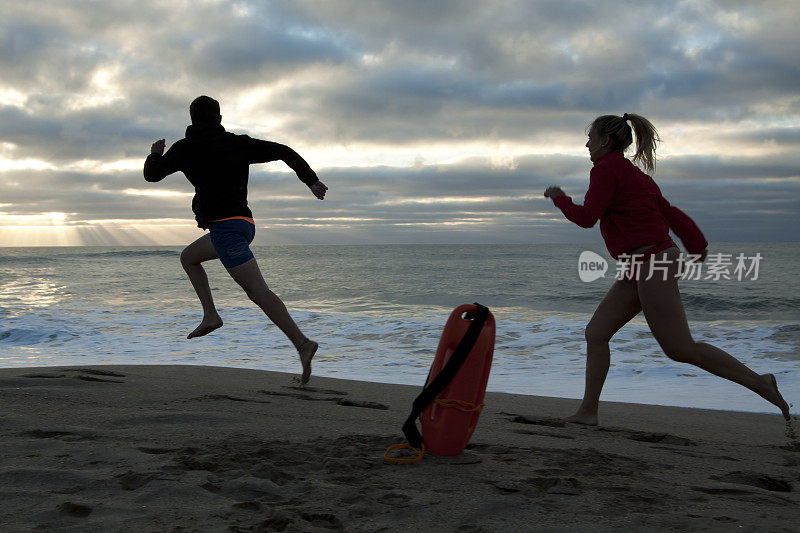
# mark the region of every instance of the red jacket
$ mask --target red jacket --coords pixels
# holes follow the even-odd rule
[[[582,227],[591,228],[600,219],[600,230],[610,253],[616,260],[620,254],[631,252],[635,249],[648,244],[658,244],[670,239],[669,234],[670,229],[678,236],[689,253],[697,254],[706,248],[708,244],[701,231],[691,218],[665,199],[653,179],[624,157],[622,151],[612,151],[595,162],[590,174],[590,184],[582,206],[573,203],[571,197],[564,195],[553,199],[555,205],[561,209],[567,219]]]

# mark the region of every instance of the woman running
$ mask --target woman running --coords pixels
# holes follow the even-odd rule
[[[247,187],[250,164],[281,160],[287,164],[318,199],[323,200],[327,189],[304,159],[288,146],[227,132],[222,125],[219,102],[207,96],[199,96],[190,105],[191,125],[187,127],[185,138],[176,142],[165,154],[165,139],[154,142],[144,165],[143,174],[147,182],[156,182],[177,171],[182,171],[195,188],[196,193],[192,205],[199,228],[210,229],[208,233],[183,249],[180,259],[205,312],[201,323],[187,338],[203,336],[222,326],[223,322],[214,304],[207,276],[201,262],[219,258],[233,279],[240,285],[247,295],[291,341],[298,352],[302,367],[301,385],[307,383],[311,374],[311,361],[319,345],[305,336],[294,322],[281,299],[268,288],[249,246],[255,235],[255,224],[247,202]]]
[[[696,224],[684,213],[664,199],[656,183],[633,163],[639,163],[652,175],[656,162],[656,143],[661,141],[654,126],[642,116],[626,113],[622,117],[611,115],[600,116],[589,126],[587,147],[593,167],[583,205],[577,205],[557,186],[548,187],[545,193],[569,220],[582,227],[592,228],[599,219],[601,233],[612,258],[635,257],[627,276],[615,282],[597,308],[585,331],[587,346],[586,380],[583,400],[577,412],[565,420],[588,425],[597,425],[599,400],[610,364],[609,340],[619,330],[642,310],[650,329],[665,354],[673,360],[691,364],[748,388],[780,409],[784,418],[790,421],[789,408],[779,391],[773,374],[759,375],[724,351],[709,344],[693,341],[678,290],[680,271],[680,251],[669,235],[670,229],[679,237],[688,251],[705,259],[707,242]],[[622,154],[633,142],[631,125],[636,136],[636,150],[632,163]]]

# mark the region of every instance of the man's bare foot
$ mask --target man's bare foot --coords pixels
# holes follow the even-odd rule
[[[209,317],[204,317],[200,325],[186,337],[189,339],[206,335],[212,331],[222,326],[223,322],[220,315]]]
[[[775,405],[780,409],[785,420],[790,421],[791,419],[789,408],[789,406],[780,393],[777,386],[777,382],[775,376],[772,374],[764,374],[761,376],[767,380],[769,388],[768,387],[769,393],[763,397]]]
[[[598,418],[597,413],[591,414],[587,414],[579,412],[571,416],[566,417],[562,420],[569,423],[573,423],[590,426],[598,426]]]
[[[297,349],[299,354],[303,370],[300,382],[301,386],[303,386],[308,383],[311,375],[311,362],[318,348],[318,343],[314,342],[307,338]]]

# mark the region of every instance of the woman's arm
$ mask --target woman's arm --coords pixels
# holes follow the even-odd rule
[[[703,254],[708,245],[708,243],[700,229],[692,219],[682,211],[668,202],[658,189],[658,195],[659,209],[666,219],[671,229],[679,238],[688,252],[692,254]]]
[[[596,167],[591,170],[589,188],[585,196],[583,205],[573,204],[571,197],[567,196],[559,187],[549,187],[545,192],[545,196],[552,198],[553,202],[563,213],[567,219],[584,228],[591,228],[607,210],[612,200],[614,189],[614,176]]]

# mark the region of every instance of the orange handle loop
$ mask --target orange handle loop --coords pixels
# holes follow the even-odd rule
[[[421,461],[425,452],[424,442],[421,449],[414,448],[408,443],[401,444],[393,445],[388,448],[384,454],[384,460],[391,463],[409,464],[413,464]],[[402,449],[406,449],[406,448],[415,450],[419,453],[417,457],[407,458],[389,457],[389,453],[393,450]]]
[[[481,403],[477,405],[470,402],[453,399],[447,399],[443,400],[437,399],[436,398],[435,403],[444,407],[449,407],[457,409],[466,412],[473,412],[477,411],[480,412],[485,405],[485,403]]]

